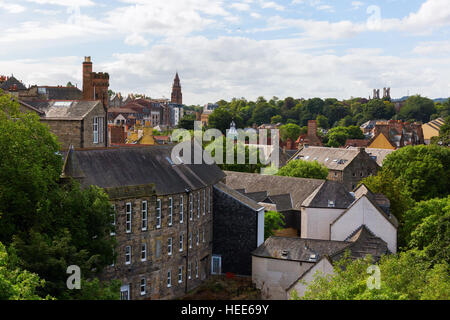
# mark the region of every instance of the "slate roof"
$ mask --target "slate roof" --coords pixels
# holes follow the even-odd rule
[[[12,87],[16,86],[16,90],[27,90],[27,89],[23,83],[18,80],[13,76],[11,76],[4,82],[0,85],[0,89],[2,89],[6,91],[9,91]]]
[[[344,209],[348,208],[351,203],[355,200],[352,195],[348,192],[340,182],[334,181],[325,181],[322,185],[313,192],[301,205],[305,207],[324,208],[331,208]]]
[[[51,120],[81,120],[93,109],[99,104],[102,103],[99,101],[89,101],[67,100],[61,101],[28,101],[25,103],[21,102],[24,106],[29,105],[39,110],[44,113],[40,118]]]
[[[110,188],[139,185],[154,184],[158,195],[182,193],[187,189],[196,190],[212,185],[220,181],[226,175],[214,164],[210,165],[204,164],[174,164],[170,160],[173,145],[159,145],[157,146],[140,146],[111,148],[73,149],[63,154],[63,157],[70,156],[63,169],[63,176],[77,175],[83,177],[80,183],[84,186],[94,185],[104,188]],[[202,147],[192,146],[192,149]],[[195,153],[192,152],[192,159]]]
[[[375,157],[375,159],[374,159],[380,167],[381,167],[385,158],[390,154],[396,150],[388,149],[368,148],[365,149],[365,150],[369,155],[371,158]]]
[[[65,87],[59,86],[61,87],[51,86],[41,86],[38,88],[45,88],[46,90],[47,99],[52,100],[80,100],[83,98],[83,94],[81,90],[76,87]]]
[[[282,194],[280,195],[272,195],[267,198],[271,200],[272,204],[273,202],[276,206],[276,210],[279,212],[290,210],[293,208],[291,196],[290,194]]]
[[[269,197],[273,195],[279,195],[289,193],[292,200],[292,209],[296,210],[300,210],[303,201],[324,182],[324,180],[314,179],[308,179],[291,177],[268,175],[264,175],[248,173],[226,171],[226,184],[233,189],[245,189],[246,193],[266,191]]]
[[[267,199],[268,195],[266,191],[254,192],[245,193],[245,190],[243,193],[248,197],[257,202],[263,202]]]
[[[316,262],[324,255],[330,256],[346,248],[351,245],[351,242],[345,241],[337,241],[327,240],[311,239],[284,237],[276,237],[272,236],[265,241],[262,245],[252,252],[253,256],[268,258],[306,262]],[[315,254],[315,259],[311,261],[311,256]],[[288,253],[283,256],[283,252]]]
[[[332,170],[344,170],[353,160],[360,152],[358,149],[350,148],[346,149],[340,148],[335,148],[321,147],[309,146],[311,147],[304,148],[298,151],[297,154],[290,160],[297,160],[299,159],[307,161],[313,161],[315,160]]]
[[[348,249],[351,259],[362,258],[369,254],[377,261],[383,255],[389,253],[386,242],[376,236],[364,225],[362,225],[344,241],[326,240],[285,237],[279,237],[273,236],[269,238],[260,246],[252,252],[253,256],[276,259],[306,262],[318,262],[323,256],[328,256],[334,261],[340,260]]]
[[[213,186],[215,188],[221,192],[222,192],[235,199],[244,205],[255,211],[259,211],[263,209],[265,209],[255,201],[241,193],[227,186],[223,183],[219,182]]]

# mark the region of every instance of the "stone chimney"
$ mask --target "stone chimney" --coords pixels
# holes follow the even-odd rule
[[[316,136],[317,134],[317,124],[316,120],[308,120],[308,127],[307,136]]]

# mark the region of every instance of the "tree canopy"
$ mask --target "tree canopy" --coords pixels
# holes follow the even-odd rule
[[[285,176],[303,178],[326,179],[328,176],[328,168],[316,161],[292,160],[287,165],[283,167],[278,171],[277,175],[281,176]]]

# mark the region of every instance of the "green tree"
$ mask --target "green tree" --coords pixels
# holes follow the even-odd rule
[[[275,124],[280,123],[284,120],[283,119],[281,115],[275,115],[277,116],[273,116],[271,119],[271,124]]]
[[[44,286],[45,281],[39,278],[39,276],[26,270],[21,269],[15,266],[15,261],[18,258],[13,255],[8,253],[4,245],[0,241],[0,300],[39,300],[43,299],[37,294],[37,289]]]
[[[183,129],[190,130],[194,130],[194,121],[196,121],[196,116],[192,114],[185,114],[182,119],[179,121],[178,128]]]
[[[277,175],[281,176],[285,176],[303,178],[326,179],[328,176],[328,168],[321,164],[316,161],[292,160],[287,165],[283,167],[278,171]]]
[[[408,242],[411,249],[416,249],[422,252],[423,258],[428,260],[434,264],[444,261],[450,264],[450,195],[446,198],[438,199],[433,199],[419,202],[415,206],[405,213],[405,222],[404,227],[406,232],[409,232]]]
[[[373,263],[370,255],[364,259],[351,260],[348,256],[343,258],[334,265],[334,273],[328,275],[316,274],[313,281],[309,284],[302,299],[307,300],[423,300],[428,299],[439,300],[450,300],[450,288],[449,265],[445,262],[432,266],[413,251],[408,251],[395,255],[383,256],[377,264],[380,269],[380,289],[369,289],[367,283],[371,275],[366,271]]]
[[[406,101],[404,106],[400,110],[398,115],[399,119],[406,120],[410,120],[421,121],[425,123],[430,121],[430,116],[436,112],[436,109],[434,103],[431,99],[426,98],[419,95],[414,95],[416,96],[409,97]]]
[[[287,141],[288,138],[292,140],[292,141],[296,141],[300,135],[301,128],[296,124],[287,124],[280,127],[280,133],[281,139],[283,142]]]
[[[437,197],[448,196],[450,189],[450,160],[450,149],[441,147],[434,145],[420,145],[416,146],[406,146],[388,155],[384,161],[382,171],[390,171],[394,177],[398,177],[404,185],[415,201],[425,200]]]
[[[316,119],[317,123],[319,128],[328,129],[329,127],[329,125],[328,118],[323,115],[318,115]]]
[[[264,237],[265,241],[269,237],[274,235],[274,231],[282,229],[285,225],[284,217],[281,213],[274,211],[266,211],[264,217]]]

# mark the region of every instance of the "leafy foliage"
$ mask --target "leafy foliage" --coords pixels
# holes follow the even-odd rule
[[[328,176],[328,168],[316,161],[292,160],[287,165],[283,167],[278,171],[277,175],[281,176],[285,176],[303,178],[326,179]]]
[[[284,217],[281,213],[274,211],[266,211],[264,217],[264,238],[265,240],[274,234],[274,231],[281,229],[282,229],[285,224]]]
[[[280,132],[281,140],[284,142],[288,140],[286,139],[290,139],[292,141],[296,141],[300,135],[301,128],[298,125],[294,124],[287,124],[280,127]]]
[[[316,274],[313,281],[309,285],[302,299],[307,300],[418,300],[439,299],[446,300],[450,299],[450,277],[448,277],[449,265],[444,262],[432,266],[429,262],[425,261],[413,250],[396,255],[384,256],[378,263],[380,270],[380,289],[369,289],[367,283],[370,276],[366,269],[373,264],[370,255],[364,259],[351,260],[346,256],[334,266],[334,273],[326,275]]]

